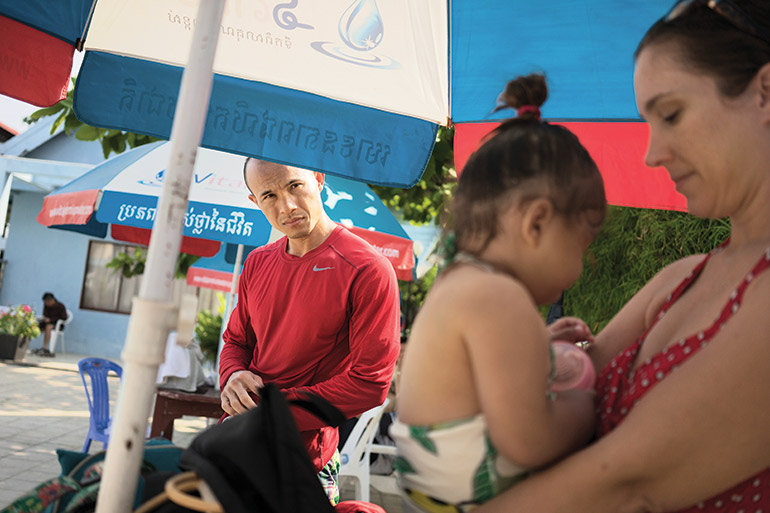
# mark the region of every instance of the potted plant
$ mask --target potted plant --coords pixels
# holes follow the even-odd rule
[[[25,354],[31,338],[34,338],[40,335],[40,331],[35,313],[29,305],[18,305],[10,307],[7,311],[0,312],[0,359],[22,360]]]

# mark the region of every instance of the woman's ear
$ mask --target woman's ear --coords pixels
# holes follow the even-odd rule
[[[762,112],[763,119],[766,123],[770,123],[770,63],[763,66],[758,72],[755,78],[757,80],[757,84],[759,95],[759,106]]]
[[[542,239],[543,233],[545,229],[554,217],[555,213],[554,207],[552,202],[545,198],[539,198],[530,202],[523,208],[522,225],[522,237],[526,244],[534,248],[538,246]]]

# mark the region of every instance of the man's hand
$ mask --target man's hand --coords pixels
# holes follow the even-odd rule
[[[574,317],[563,317],[550,324],[547,328],[551,335],[551,341],[560,340],[574,343],[586,341],[590,343],[594,340],[592,333],[586,323],[581,319]]]
[[[257,394],[259,389],[265,386],[261,377],[247,370],[242,370],[234,373],[230,376],[225,386],[221,391],[221,404],[222,408],[227,414],[232,416],[243,413],[249,410],[257,407],[257,405],[248,393]]]

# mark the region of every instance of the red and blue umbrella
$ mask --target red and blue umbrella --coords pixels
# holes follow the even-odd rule
[[[75,48],[81,48],[93,0],[35,1],[1,0],[0,5],[0,93],[31,104],[43,107],[50,106],[65,98],[69,86]]]
[[[221,23],[212,94],[200,146],[269,159],[371,183],[407,187],[417,182],[431,153],[437,127],[451,121],[456,127],[455,145],[459,169],[478,141],[505,112],[492,116],[496,98],[508,79],[537,70],[547,73],[551,94],[542,114],[547,119],[566,123],[585,142],[604,175],[611,204],[682,209],[684,204],[661,169],[651,171],[642,164],[648,134],[635,109],[632,84],[632,53],[646,28],[666,10],[670,0],[552,0],[544,3],[525,0],[465,0],[426,2],[359,0],[296,1],[288,2],[239,2],[228,5]],[[77,116],[86,123],[169,138],[181,76],[197,21],[196,2],[160,3],[153,0],[97,0],[85,42],[86,50],[74,99]],[[82,35],[92,0],[60,0],[54,12],[48,0],[0,0],[0,13],[72,42]]]

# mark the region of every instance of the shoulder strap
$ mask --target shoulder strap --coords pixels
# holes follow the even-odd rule
[[[319,418],[332,427],[337,427],[343,423],[346,419],[339,409],[334,406],[325,399],[317,395],[309,393],[303,393],[304,399],[294,399],[289,401],[290,405],[302,408]]]

